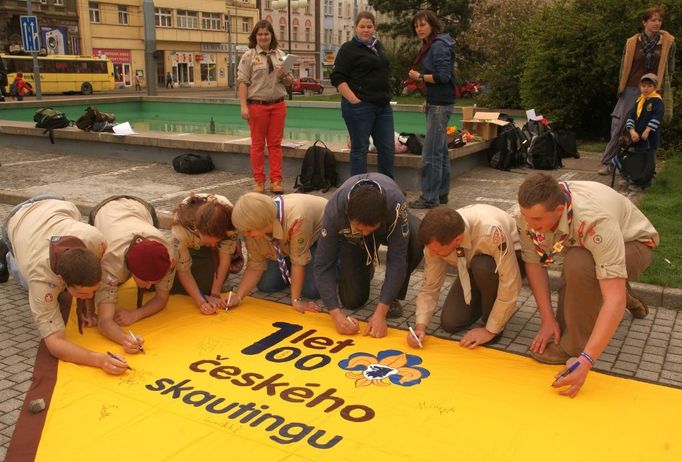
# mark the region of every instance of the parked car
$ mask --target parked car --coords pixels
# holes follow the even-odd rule
[[[320,84],[320,82],[312,78],[306,77],[296,79],[292,87],[292,93],[296,93],[307,94],[311,93],[322,94],[325,88]]]

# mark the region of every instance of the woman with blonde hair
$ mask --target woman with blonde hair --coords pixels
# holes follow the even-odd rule
[[[243,258],[237,232],[231,220],[233,208],[231,202],[221,195],[192,193],[177,206],[174,212],[174,220],[171,230],[178,253],[177,279],[171,293],[186,293],[194,300],[202,314],[214,314],[217,309],[225,307],[225,302],[221,297],[222,287],[230,272],[238,273],[243,265]]]
[[[235,226],[244,236],[249,256],[245,272],[236,291],[230,298],[230,306],[235,306],[256,287],[263,292],[275,292],[291,285],[291,306],[300,312],[320,310],[310,299],[320,298],[315,284],[312,265],[316,248],[316,242],[327,200],[322,197],[303,194],[288,194],[273,198],[257,193],[248,193],[239,198],[233,210],[232,219]]]

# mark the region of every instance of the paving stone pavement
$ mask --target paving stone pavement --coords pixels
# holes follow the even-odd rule
[[[249,178],[228,172],[212,172],[210,176],[180,177],[165,165],[117,160],[115,166],[94,158],[77,164],[67,172],[60,171],[48,153],[15,152],[10,148],[0,148],[0,160],[4,165],[0,172],[0,193],[18,195],[58,189],[74,202],[93,205],[108,195],[125,192],[128,187],[142,192],[141,196],[154,202],[159,208],[168,210],[190,191],[198,188],[218,192],[234,199],[250,188]],[[597,370],[622,376],[682,388],[682,313],[663,307],[651,307],[647,319],[635,320],[627,313],[610,344],[595,366]],[[34,360],[39,340],[30,312],[26,292],[11,278],[6,284],[0,284],[0,402],[0,459],[4,459],[26,391],[30,386]],[[454,178],[450,206],[458,207],[477,202],[489,203],[507,209],[513,205],[516,190],[527,172],[501,172],[487,168],[479,168]],[[508,324],[501,339],[490,347],[516,354],[527,355],[528,348],[540,324],[535,302],[528,287],[523,287],[519,298],[518,309]],[[413,275],[404,305],[404,317],[389,321],[390,326],[405,330],[414,323],[415,299],[423,277],[422,270],[417,270]],[[380,269],[373,279],[369,303],[354,314],[364,321],[371,315],[380,290],[384,272]],[[596,169],[591,164],[589,168],[560,170],[553,173],[564,179],[606,180],[593,173]],[[464,332],[452,335],[439,328],[440,317],[437,311],[428,330],[429,334],[458,341]],[[284,303],[289,303],[289,291],[270,294],[255,292],[253,296]],[[4,218],[13,206],[8,203],[0,203],[0,219]],[[452,275],[446,279],[441,298],[442,303],[452,282]],[[76,186],[77,180],[89,183],[90,194]],[[154,177],[141,182],[138,174],[141,169]],[[149,187],[155,192],[152,196],[143,194]],[[408,192],[409,199],[416,199],[416,193]],[[27,169],[26,162],[40,169]],[[229,283],[240,279],[231,276]],[[163,181],[164,189],[157,189]],[[556,306],[556,293],[552,299]]]

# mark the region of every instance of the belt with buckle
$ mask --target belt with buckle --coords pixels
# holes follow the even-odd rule
[[[284,101],[284,97],[280,97],[280,98],[273,100],[265,100],[251,99],[247,99],[247,104],[264,105],[273,105],[281,102]]]

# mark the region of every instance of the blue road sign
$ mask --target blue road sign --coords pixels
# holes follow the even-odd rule
[[[20,16],[20,27],[22,35],[22,41],[24,50],[28,52],[36,52],[40,51],[39,30],[36,16]]]

